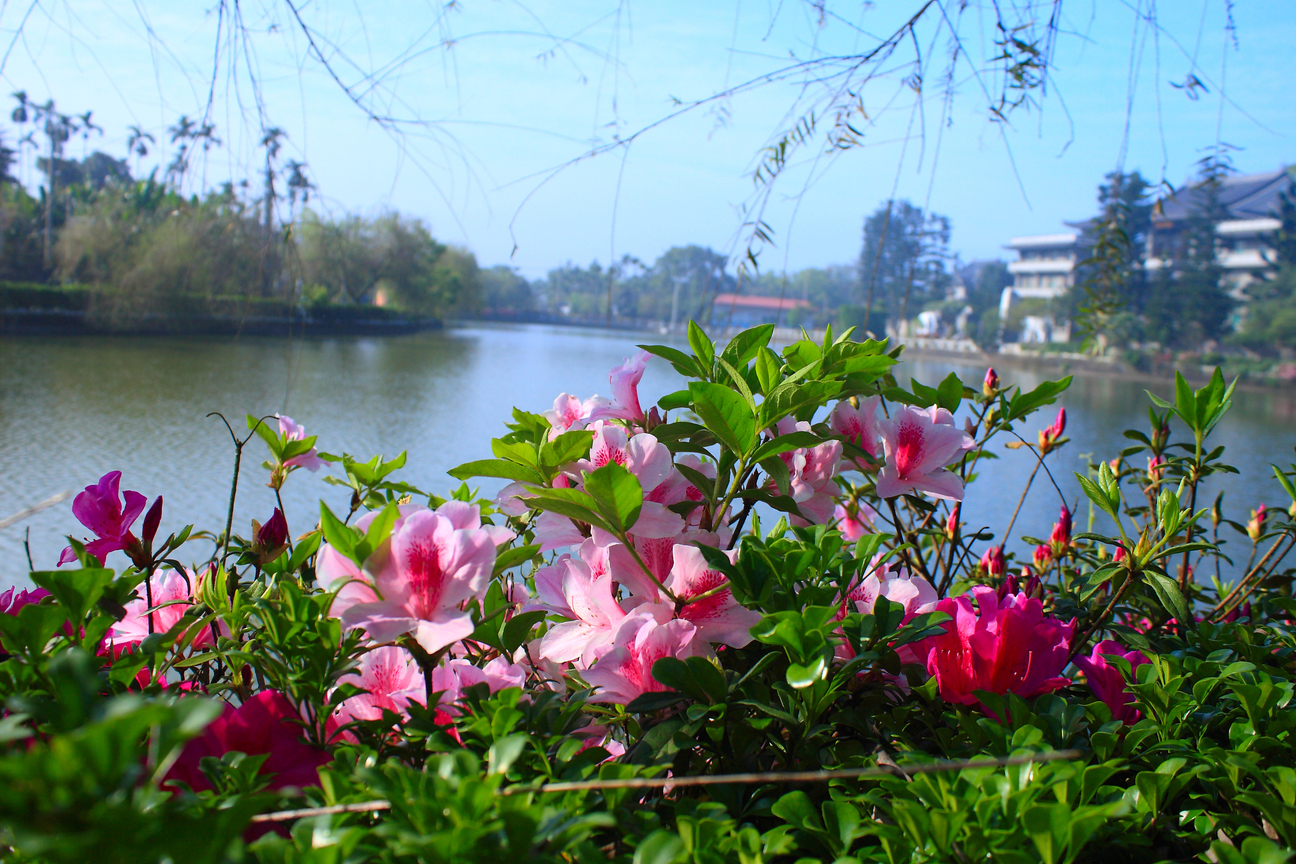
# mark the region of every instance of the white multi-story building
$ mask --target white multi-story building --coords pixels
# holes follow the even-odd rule
[[[1008,263],[1008,272],[1014,276],[1013,284],[1003,289],[1000,302],[1000,319],[1006,322],[1015,300],[1026,298],[1054,299],[1063,296],[1074,283],[1076,268],[1085,256],[1082,234],[1078,231],[1063,233],[1015,237],[1004,247],[1018,252],[1019,260]],[[1028,316],[1021,340],[1031,342],[1049,341],[1066,342],[1070,334],[1069,323],[1047,322],[1039,316]]]

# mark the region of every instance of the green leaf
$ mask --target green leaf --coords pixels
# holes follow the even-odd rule
[[[955,373],[951,372],[941,383],[937,389],[936,396],[936,404],[952,413],[956,411],[961,403],[964,393],[964,385]]]
[[[512,547],[501,551],[497,555],[493,573],[497,576],[509,569],[533,558],[539,553],[541,547],[537,544]]]
[[[633,864],[679,864],[687,859],[687,848],[679,835],[667,829],[661,828],[649,834],[638,844],[633,857]]]
[[[1193,618],[1186,601],[1177,584],[1174,580],[1162,574],[1147,570],[1142,573],[1165,609],[1180,622],[1186,625],[1192,622]]]
[[[668,346],[656,345],[637,345],[640,349],[668,361],[677,372],[686,377],[699,377],[700,371],[694,358],[680,350]]]
[[[767,394],[777,387],[781,380],[781,368],[782,364],[776,353],[768,347],[764,347],[756,354],[755,370],[762,394]]]
[[[613,530],[604,518],[600,515],[597,504],[587,493],[576,489],[552,489],[545,487],[532,487],[526,501],[535,508],[557,513],[568,518],[593,525],[609,531]]]
[[[1060,381],[1045,381],[1028,393],[1019,393],[1010,402],[1004,420],[1010,422],[1021,418],[1039,408],[1056,400],[1057,396],[1068,388],[1072,380],[1072,376],[1068,376]]]
[[[1197,408],[1197,402],[1195,394],[1180,372],[1176,371],[1175,376],[1175,411],[1187,426],[1195,432],[1199,432],[1201,428]]]
[[[544,441],[540,448],[540,465],[546,468],[557,468],[587,456],[592,444],[593,432],[588,430],[572,430],[556,436],[552,441]]]
[[[621,533],[628,532],[638,519],[644,501],[644,492],[637,477],[625,467],[614,462],[610,462],[602,467],[585,474],[585,491],[592,500],[606,521]]]
[[[361,536],[358,530],[345,524],[334,515],[325,503],[321,500],[321,528],[325,541],[340,554],[363,567],[363,559],[357,557],[356,546]]]
[[[717,361],[747,402],[754,415],[756,408],[754,397],[746,380],[742,374],[722,357]]]
[[[280,436],[277,428],[274,428],[268,419],[264,420],[249,414],[246,418],[247,428],[252,431],[266,443],[275,459],[282,462],[281,456],[285,442]]]
[[[695,411],[722,444],[737,455],[745,455],[753,448],[756,438],[756,424],[753,409],[743,397],[729,388],[713,383],[696,382],[689,385]]]
[[[529,483],[542,483],[542,478],[534,469],[514,462],[501,459],[488,459],[465,463],[446,472],[452,477],[463,481],[476,477],[491,477]]]
[[[389,535],[395,522],[400,517],[399,506],[393,502],[386,505],[374,519],[354,547],[356,558],[361,562],[368,558]]]
[[[649,691],[642,694],[626,705],[626,712],[631,713],[652,713],[673,706],[684,700],[684,696],[680,693],[675,691]]]
[[[752,461],[759,462],[767,458],[798,449],[815,447],[825,442],[820,437],[809,432],[801,431],[796,431],[778,436],[760,446],[752,456]]]
[[[714,361],[714,345],[704,332],[695,321],[690,320],[688,326],[688,339],[690,346],[701,363],[702,369],[698,371],[705,373],[700,377],[709,378]]]
[[[1117,514],[1113,508],[1106,494],[1095,482],[1075,471],[1075,475],[1085,494],[1092,502],[1102,510],[1115,518]]]
[[[527,639],[531,632],[546,616],[545,610],[534,610],[517,614],[506,623],[501,632],[502,642],[505,649],[505,653],[511,656]]]
[[[729,342],[721,353],[721,358],[734,368],[739,369],[745,368],[750,361],[767,346],[773,334],[775,329],[773,324],[762,324],[742,331],[735,335]]]
[[[692,403],[692,394],[686,389],[667,394],[659,399],[658,403],[658,407],[665,411],[682,409],[690,407]]]

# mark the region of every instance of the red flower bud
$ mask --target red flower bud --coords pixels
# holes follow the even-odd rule
[[[159,495],[147,512],[142,523],[142,542],[145,549],[150,551],[159,526],[163,507],[163,497]]]
[[[960,521],[961,503],[956,503],[950,512],[946,523],[945,530],[947,538],[952,542],[957,532]]]
[[[999,377],[993,367],[989,367],[983,381],[983,394],[988,397],[993,395],[999,388]]]
[[[1042,544],[1037,546],[1034,552],[1034,562],[1037,568],[1043,570],[1048,567],[1053,558],[1051,546]]]
[[[983,555],[980,562],[981,566],[985,569],[988,575],[992,577],[1003,576],[1006,566],[1003,553],[1001,546],[995,546],[987,550]]]
[[[257,532],[256,541],[264,550],[275,550],[287,543],[288,529],[285,517],[277,507],[272,516]]]
[[[1064,504],[1060,512],[1059,520],[1055,523],[1049,540],[1058,551],[1071,545],[1072,521],[1072,514]]]

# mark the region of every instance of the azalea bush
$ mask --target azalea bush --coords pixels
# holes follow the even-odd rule
[[[987,376],[903,385],[892,372],[901,350],[846,335],[771,349],[772,326],[751,328],[718,347],[694,324],[687,349],[651,345],[610,373],[611,399],[560,394],[546,414],[519,411],[477,460],[450,471],[458,487],[423,491],[401,478],[405,457],[333,455],[289,417],[250,418],[236,445],[228,524],[158,537],[164,501],[126,489],[115,471],[78,494],[72,509],[88,533],[70,539],[59,566],[0,596],[0,842],[8,861],[498,862],[859,862],[1286,861],[1296,837],[1293,570],[1284,563],[1296,539],[1296,466],[1275,467],[1274,500],[1237,523],[1207,501],[1211,476],[1232,470],[1211,434],[1231,402],[1220,373],[1197,391],[1177,378],[1174,402],[1151,399],[1148,429],[1126,431],[1125,446],[1078,477],[1085,499],[1064,501],[1048,538],[1024,538],[1029,558],[1008,548],[1028,490],[1056,482],[1051,457],[1067,444],[1065,411],[1051,409],[1070,379],[1026,390]],[[243,534],[232,525],[239,461],[263,446],[270,490],[320,477],[329,485],[314,525],[290,525],[277,507]],[[1017,505],[1003,536],[962,501],[972,482]],[[1030,453],[1034,468],[1024,489],[1003,488],[993,458],[1000,442]],[[637,388],[647,362],[670,363],[682,386],[645,410]]]

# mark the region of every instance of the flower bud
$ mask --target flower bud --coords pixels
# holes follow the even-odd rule
[[[1056,447],[1066,428],[1066,413],[1064,407],[1060,407],[1053,423],[1048,428],[1038,431],[1038,441],[1041,454],[1046,454]]]
[[[1017,578],[1015,574],[1009,574],[1001,584],[997,590],[997,597],[1001,602],[1008,596],[1018,594],[1019,586]]]
[[[159,495],[146,514],[142,526],[142,543],[145,549],[150,552],[159,526],[163,507],[163,497]]]
[[[1113,556],[1113,562],[1120,562],[1126,559],[1127,554],[1123,546],[1118,546],[1115,550]]]
[[[975,438],[976,425],[970,417],[965,417],[964,426],[963,428],[965,433],[970,437]]]
[[[1147,473],[1151,482],[1154,483],[1160,482],[1165,464],[1165,459],[1161,456],[1148,457],[1148,464]]]
[[[259,529],[256,534],[256,543],[266,550],[275,550],[287,544],[288,528],[285,518],[280,509],[276,508],[271,518],[263,525]]]
[[[984,568],[988,575],[992,577],[1003,576],[1006,566],[1003,553],[1001,546],[995,546],[988,549],[983,555],[980,561],[981,568]]]
[[[1061,508],[1059,519],[1054,525],[1050,538],[1051,544],[1059,551],[1071,545],[1072,515],[1064,503]]]
[[[1042,571],[1046,569],[1051,564],[1053,556],[1051,546],[1042,544],[1036,547],[1033,557],[1035,566]]]
[[[1247,533],[1252,542],[1258,542],[1263,533],[1266,510],[1265,504],[1260,504],[1257,509],[1252,511],[1252,515],[1247,527]]]
[[[952,543],[956,535],[960,522],[961,503],[956,503],[950,512],[946,522],[945,531],[947,539]]]
[[[999,377],[993,367],[989,367],[983,381],[983,393],[987,398],[993,395],[999,390]]]

